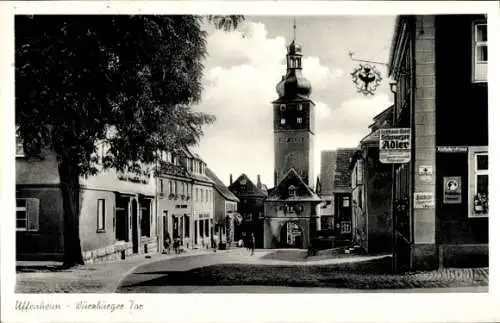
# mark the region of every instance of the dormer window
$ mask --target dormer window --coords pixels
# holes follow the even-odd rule
[[[280,125],[285,125],[286,122],[285,118],[281,118],[280,122],[282,124]]]
[[[294,185],[290,185],[288,189],[288,196],[291,197],[295,197],[296,195],[296,187]]]

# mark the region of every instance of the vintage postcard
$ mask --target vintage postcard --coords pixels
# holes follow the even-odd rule
[[[2,238],[2,322],[177,321],[229,322],[244,321],[368,321],[495,321],[500,315],[495,306],[496,217],[495,188],[495,108],[499,103],[499,11],[495,2],[286,1],[16,2],[2,2],[2,164],[1,168]]]

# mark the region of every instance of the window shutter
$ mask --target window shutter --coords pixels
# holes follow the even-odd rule
[[[39,199],[32,198],[28,198],[30,199],[27,199],[27,207],[28,227],[28,231],[38,231],[39,229]]]

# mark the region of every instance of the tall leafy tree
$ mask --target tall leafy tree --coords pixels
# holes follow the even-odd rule
[[[100,16],[38,15],[34,16],[15,16],[16,123],[27,157],[42,156],[47,150],[57,153],[64,213],[64,265],[69,266],[83,263],[79,234],[79,178],[96,174],[96,142],[107,139],[109,148],[104,160],[104,168],[114,168],[120,171],[137,169],[137,163],[150,164],[156,162],[158,150],[174,151],[182,146],[195,144],[203,134],[202,126],[214,122],[214,116],[194,111],[191,107],[201,98],[203,62],[206,53],[206,34],[202,27],[205,17],[187,15],[165,16]],[[211,16],[207,19],[217,27],[226,31],[236,27],[244,18],[240,16]]]

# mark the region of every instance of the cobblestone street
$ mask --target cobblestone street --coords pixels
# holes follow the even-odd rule
[[[397,275],[387,273],[388,267],[390,268],[391,258],[386,256],[337,256],[333,258],[316,261],[287,261],[271,259],[274,252],[260,250],[253,257],[244,250],[238,249],[225,254],[217,254],[203,255],[191,258],[182,258],[149,263],[139,267],[130,275],[123,280],[117,292],[178,292],[184,288],[187,292],[197,286],[201,289],[209,285],[211,290],[216,290],[216,286],[220,286],[222,290],[228,290],[227,286],[239,285],[244,286],[289,287],[313,288],[313,287],[345,289],[371,289],[447,288],[488,286],[488,268],[452,268],[426,272]],[[235,292],[235,286],[228,289]]]
[[[36,263],[24,266],[17,271],[16,278],[16,293],[109,293],[115,290],[120,280],[131,270],[139,265],[157,261],[183,257],[190,257],[199,254],[205,254],[212,251],[200,250],[191,250],[180,255],[151,254],[151,258],[145,258],[145,255],[139,255],[128,258],[122,261],[105,263],[84,265],[65,270],[59,270],[54,265],[46,266],[42,268],[32,269]]]
[[[333,258],[313,261],[276,260],[272,256],[280,252],[258,250],[253,257],[245,250],[239,248],[215,253],[210,250],[190,250],[180,255],[169,255],[155,254],[146,259],[144,255],[131,257],[123,261],[85,265],[66,270],[59,270],[52,266],[34,269],[29,266],[20,267],[16,276],[16,293],[96,293],[127,292],[187,292],[196,290],[196,286],[200,286],[200,292],[205,287],[215,292],[219,286],[219,292],[239,292],[260,290],[248,286],[275,287],[282,291],[284,287],[302,287],[301,293],[321,287],[326,292],[336,289],[340,292],[349,289],[355,290],[364,289],[374,290],[383,289],[438,288],[488,287],[488,268],[450,268],[433,271],[396,275],[385,273],[391,257],[385,256],[373,256],[339,255]],[[238,290],[234,285],[245,286]]]

